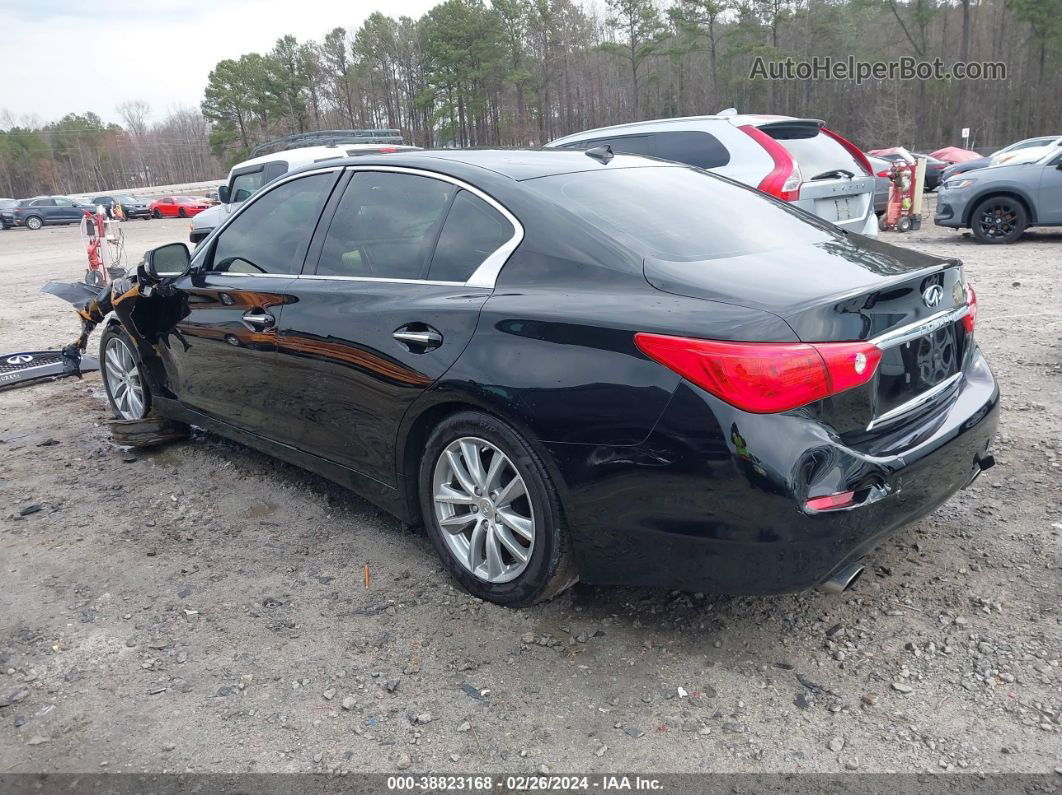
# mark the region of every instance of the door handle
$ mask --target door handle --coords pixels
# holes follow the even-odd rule
[[[242,320],[249,325],[262,329],[268,328],[273,326],[275,322],[275,318],[270,314],[265,312],[255,313],[249,312],[242,315]]]
[[[416,352],[425,352],[439,347],[443,341],[443,336],[433,328],[428,327],[412,331],[408,325],[396,330],[393,334],[394,339],[404,344]],[[425,324],[416,324],[422,326]]]

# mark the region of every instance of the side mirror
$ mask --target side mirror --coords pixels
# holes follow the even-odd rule
[[[218,198],[220,202],[225,204],[229,203],[229,193],[230,193],[228,185],[223,185],[218,188]]]
[[[184,243],[178,242],[164,245],[148,251],[145,255],[143,269],[148,278],[155,283],[161,282],[165,277],[180,277],[189,271],[191,257],[187,247]]]

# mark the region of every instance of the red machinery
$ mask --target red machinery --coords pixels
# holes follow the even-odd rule
[[[124,237],[118,220],[109,220],[104,209],[100,206],[95,213],[86,211],[81,222],[81,235],[88,259],[88,268],[84,279],[87,285],[99,287],[110,283],[115,272],[121,269],[124,256]]]

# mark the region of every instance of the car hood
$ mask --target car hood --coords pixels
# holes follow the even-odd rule
[[[229,216],[240,205],[236,204],[219,204],[208,208],[195,215],[192,221],[192,229],[213,228],[218,226],[226,220]]]

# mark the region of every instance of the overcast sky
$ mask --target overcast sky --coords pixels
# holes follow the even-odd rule
[[[35,115],[42,122],[55,120],[69,112],[95,111],[103,120],[121,122],[114,107],[125,100],[142,99],[151,105],[153,122],[163,118],[170,109],[180,106],[199,107],[209,72],[219,60],[270,49],[277,38],[290,33],[302,40],[319,38],[338,25],[355,30],[374,9],[395,16],[419,16],[440,0],[156,0],[0,0],[0,74],[4,75],[0,96],[0,111],[9,111],[17,119]]]

